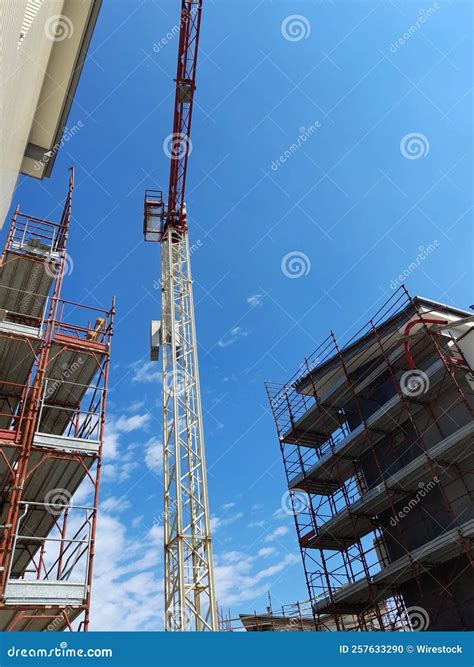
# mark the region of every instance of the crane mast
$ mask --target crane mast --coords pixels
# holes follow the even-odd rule
[[[188,232],[184,199],[188,158],[190,151],[190,135],[202,4],[202,0],[182,0],[174,110],[173,134],[169,137],[170,172],[168,198],[165,204],[161,191],[147,190],[145,194],[144,240],[161,243],[161,268],[162,320],[152,322],[152,359],[157,360],[161,348],[162,358],[163,459],[164,493],[164,565],[165,587],[165,629],[171,631],[217,631],[217,610],[214,581],[203,430]]]

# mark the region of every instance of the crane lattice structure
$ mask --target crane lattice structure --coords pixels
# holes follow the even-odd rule
[[[190,143],[190,135],[202,4],[202,0],[182,0],[174,114],[173,134],[169,137],[171,161],[168,200],[165,205],[161,191],[147,190],[145,194],[144,229],[145,241],[161,242],[162,321],[152,322],[152,359],[157,360],[160,347],[162,351],[164,493],[165,628],[171,631],[217,631],[217,609],[215,596],[200,392],[188,233],[184,195]]]

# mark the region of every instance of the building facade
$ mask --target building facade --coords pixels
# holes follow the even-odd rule
[[[65,135],[66,123],[102,0],[2,0],[0,6],[0,229],[8,212],[19,173],[40,179],[51,174],[56,155],[64,143],[84,125],[86,119],[78,119]]]
[[[328,615],[335,619],[335,630],[474,630],[474,476],[474,420],[474,314],[409,294],[402,285],[347,345],[340,347],[333,332],[302,366],[299,373],[283,386],[268,383],[267,389],[277,428],[313,612],[316,620]]]

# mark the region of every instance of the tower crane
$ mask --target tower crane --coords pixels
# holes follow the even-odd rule
[[[151,359],[157,360],[161,349],[162,363],[164,514],[165,628],[170,631],[217,631],[217,611],[214,582],[199,376],[186,208],[184,199],[188,160],[191,145],[190,138],[202,5],[202,0],[181,0],[181,11],[174,111],[173,132],[169,139],[170,172],[167,203],[159,190],[145,191],[144,216],[144,240],[161,243],[161,321],[153,321],[151,333]]]

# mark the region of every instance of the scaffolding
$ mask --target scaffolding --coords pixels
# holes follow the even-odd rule
[[[264,613],[255,611],[251,614],[241,614],[233,618],[230,611],[219,610],[219,630],[224,632],[325,632],[336,629],[336,619],[330,615],[321,615],[316,623],[313,613],[311,599],[283,605],[276,611],[271,604]],[[348,614],[345,618],[346,627],[354,626],[355,620]]]
[[[0,630],[23,630],[39,631],[73,629],[88,630],[99,486],[114,305],[105,310],[65,300],[60,296],[69,258],[66,251],[71,215],[73,170],[61,222],[56,223],[15,211],[0,262],[0,483],[1,505],[0,572]],[[90,505],[75,505],[73,497],[82,481],[89,485]]]
[[[402,285],[346,345],[341,346],[332,332],[285,385],[267,384],[267,391],[277,428],[309,594],[316,623],[324,623],[324,617],[334,618],[334,630],[473,630],[474,584],[472,548],[474,541],[474,512],[473,493],[474,315],[421,297],[411,297]]]

